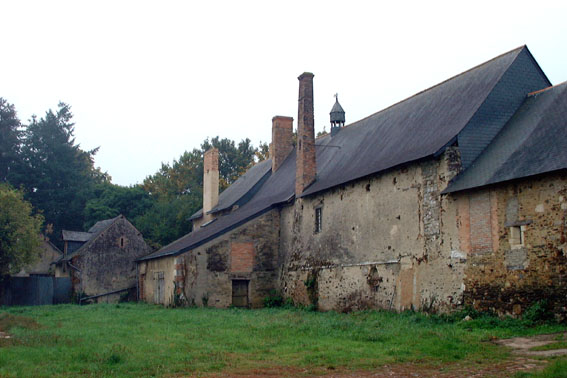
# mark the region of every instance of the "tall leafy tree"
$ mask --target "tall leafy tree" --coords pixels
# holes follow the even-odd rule
[[[201,145],[201,156],[212,147],[219,149],[219,166],[220,186],[222,191],[229,186],[251,167],[255,162],[254,158],[257,150],[251,145],[251,140],[247,138],[242,140],[237,146],[234,141],[227,138],[220,139],[218,136],[210,139],[206,139]],[[201,173],[202,171],[202,158],[201,160]]]
[[[97,150],[85,151],[74,141],[74,125],[70,108],[67,104],[60,103],[56,112],[49,110],[43,118],[33,117],[29,124],[24,131],[21,149],[23,165],[12,181],[16,185],[22,185],[26,190],[26,197],[37,208],[42,210],[47,223],[53,225],[54,235],[53,240],[61,246],[60,234],[62,229],[81,230],[84,223],[84,209],[87,201],[92,194],[93,186],[97,183],[103,182],[109,179],[107,175],[94,168],[94,156]]]
[[[219,161],[220,191],[224,190],[249,168],[254,164],[257,150],[252,145],[249,139],[242,140],[238,145],[231,139],[217,137],[203,141],[199,149],[194,149],[190,152],[185,152],[178,160],[174,160],[172,164],[163,164],[159,171],[144,180],[143,187],[151,196],[153,200],[153,206],[147,213],[135,220],[135,224],[145,236],[157,244],[164,245],[182,236],[191,230],[190,216],[202,207],[203,163],[204,152],[213,147],[219,149]]]
[[[13,171],[17,162],[19,153],[20,129],[21,124],[17,116],[15,108],[4,99],[0,97],[0,182],[6,182],[11,171]]]
[[[104,219],[112,218],[122,214],[136,226],[136,219],[150,210],[153,205],[151,196],[139,185],[127,187],[116,185],[109,182],[103,182],[94,186],[91,198],[87,201],[84,214],[85,218],[85,224],[84,229],[88,229],[98,221]]]
[[[40,233],[43,220],[42,216],[37,214],[32,214],[32,207],[30,203],[24,200],[22,193],[6,184],[0,184],[0,277],[20,271],[22,267],[32,262],[39,256],[41,239]]]

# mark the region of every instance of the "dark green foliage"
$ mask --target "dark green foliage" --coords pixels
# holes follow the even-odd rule
[[[145,237],[153,242],[153,246],[165,245],[181,237],[191,231],[191,224],[190,217],[202,207],[203,163],[203,154],[212,147],[219,148],[219,164],[220,186],[221,191],[231,184],[250,167],[254,164],[256,150],[251,144],[249,139],[242,140],[237,146],[234,141],[225,138],[221,139],[217,136],[211,140],[207,139],[203,142],[200,149],[194,149],[190,152],[186,152],[171,164],[163,164],[160,170],[153,175],[146,178],[142,186],[152,199],[152,206],[142,215],[133,220],[134,225],[140,230]]]
[[[284,300],[280,292],[274,289],[270,290],[270,291],[268,296],[264,298],[264,306],[268,308],[282,307],[283,303],[284,305]]]
[[[547,300],[543,299],[535,303],[530,307],[526,311],[523,315],[523,319],[533,324],[538,324],[548,322],[554,319],[554,315],[550,305]]]
[[[185,153],[171,164],[163,164],[159,171],[145,179],[143,185],[124,187],[111,184],[109,176],[94,167],[94,156],[98,149],[84,151],[75,143],[72,114],[68,105],[60,103],[56,112],[49,110],[43,118],[32,117],[28,125],[22,129],[14,107],[0,97],[0,182],[5,181],[24,190],[25,199],[31,202],[35,209],[43,213],[51,240],[62,248],[61,230],[86,231],[98,221],[115,217],[122,213],[140,231],[154,249],[167,244],[192,231],[190,217],[202,207],[203,163],[203,153],[211,147],[219,148],[220,191],[225,189],[258,160],[267,158],[268,146],[265,142],[257,150],[247,138],[237,144],[229,139],[217,137],[205,140],[198,149]]]
[[[39,257],[40,249],[41,237],[40,233],[43,221],[43,216],[36,214],[32,215],[32,207],[30,203],[24,200],[23,195],[20,191],[15,190],[6,184],[0,184],[0,278],[6,275],[19,272],[26,265],[31,263]]]
[[[49,109],[44,118],[33,117],[29,125],[25,128],[21,142],[21,153],[22,167],[10,175],[10,180],[14,185],[23,187],[26,192],[26,198],[37,208],[42,210],[47,224],[53,225],[53,234],[51,238],[61,247],[60,233],[62,229],[77,230],[82,230],[84,222],[84,211],[86,203],[92,195],[93,186],[97,183],[103,182],[109,179],[107,175],[94,168],[94,155],[97,150],[83,151],[75,142],[73,134],[74,128],[70,107],[61,102],[56,113]]]
[[[94,185],[92,197],[87,201],[84,214],[85,218],[85,222],[84,229],[88,229],[98,221],[115,217],[122,214],[135,225],[137,218],[146,214],[153,205],[151,196],[139,185],[127,187],[116,185],[109,182],[105,182]]]
[[[0,182],[6,182],[11,171],[15,169],[19,159],[19,140],[21,135],[20,122],[17,116],[14,106],[1,97],[0,98]]]

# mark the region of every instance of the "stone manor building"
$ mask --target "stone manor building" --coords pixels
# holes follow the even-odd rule
[[[277,116],[272,119],[271,159],[258,163],[219,196],[218,189],[218,150],[210,150],[204,156],[204,208],[193,216],[194,231],[138,261],[138,291],[142,301],[167,304],[180,301],[201,306],[262,306],[264,298],[274,289],[297,303],[314,305],[321,310],[346,311],[371,308],[449,311],[467,304],[517,316],[536,301],[546,297],[559,313],[566,313],[567,184],[567,84],[552,86],[526,46],[521,46],[365,118],[345,126],[345,113],[337,100],[331,111],[331,134],[315,139],[313,101],[313,73],[299,75],[297,140],[294,145],[292,117]]]

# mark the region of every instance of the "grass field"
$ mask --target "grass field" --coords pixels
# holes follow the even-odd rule
[[[0,376],[68,376],[81,375],[106,376],[111,375],[148,376],[239,373],[273,368],[298,369],[304,374],[320,374],[324,371],[349,369],[359,371],[378,368],[386,364],[425,364],[433,366],[456,363],[463,365],[491,364],[508,358],[507,350],[488,342],[495,338],[565,331],[565,327],[554,324],[533,326],[520,321],[481,317],[465,323],[457,319],[413,313],[363,312],[348,314],[310,312],[296,309],[222,310],[199,308],[171,309],[142,304],[101,305],[84,306],[68,305],[33,307],[0,308],[0,331],[7,332],[12,338],[0,338]],[[549,364],[549,370],[558,368],[561,375],[567,365],[563,358]],[[552,372],[550,376],[562,376]]]

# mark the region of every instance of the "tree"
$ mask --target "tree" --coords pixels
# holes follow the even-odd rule
[[[269,144],[265,142],[264,143],[260,141],[260,143],[257,149],[256,148],[255,156],[256,162],[261,162],[261,161],[269,159]]]
[[[153,204],[151,196],[139,185],[125,187],[113,184],[109,182],[105,182],[95,185],[91,198],[87,201],[84,214],[85,220],[84,229],[88,229],[98,221],[101,220],[115,217],[121,214],[128,219],[137,227],[135,220],[150,210]]]
[[[13,273],[17,273],[26,265],[33,262],[39,256],[40,250],[41,237],[40,233],[43,221],[43,217],[40,214],[32,215],[32,205],[23,199],[23,193],[14,189],[6,184],[0,184],[0,277]]]
[[[18,158],[19,152],[19,141],[21,132],[19,128],[21,125],[16,113],[14,106],[10,104],[4,99],[0,97],[0,182],[6,182],[9,174],[13,170]]]
[[[203,165],[203,157],[205,152],[212,147],[219,148],[219,162],[220,190],[222,191],[231,184],[250,167],[255,163],[256,150],[249,139],[242,140],[238,145],[233,141],[227,138],[221,139],[217,137],[203,141],[200,149],[194,149],[190,152],[186,152],[171,164],[163,164],[159,171],[145,179],[142,187],[152,198],[153,206],[143,215],[133,220],[134,225],[149,239],[154,242],[153,246],[167,244],[191,231],[191,225],[190,216],[202,207]]]
[[[220,139],[218,136],[210,140],[206,139],[201,145],[201,156],[212,147],[219,149],[219,171],[221,191],[228,187],[250,168],[255,163],[254,159],[256,150],[252,145],[250,139],[247,138],[243,140],[236,146],[235,142],[227,138]],[[201,173],[202,171],[202,159],[201,157]]]
[[[12,177],[12,185],[25,187],[25,198],[31,202],[35,208],[42,209],[47,224],[53,224],[55,242],[61,246],[60,234],[62,229],[81,230],[84,223],[84,209],[87,201],[92,195],[92,191],[95,184],[109,180],[109,176],[94,168],[94,156],[97,150],[83,151],[74,139],[74,125],[71,121],[72,114],[68,105],[60,103],[57,113],[49,109],[44,118],[38,119],[34,116],[24,131],[21,150],[22,166]]]

